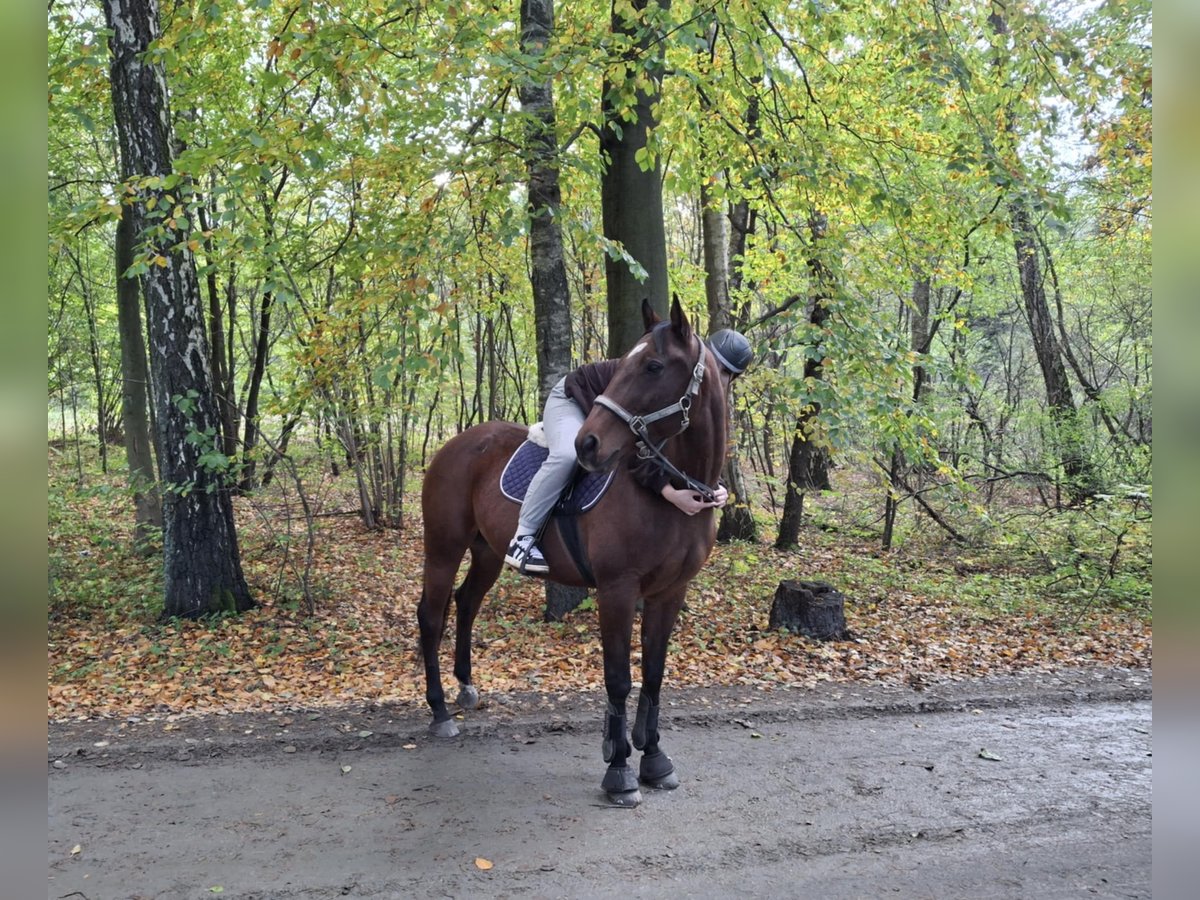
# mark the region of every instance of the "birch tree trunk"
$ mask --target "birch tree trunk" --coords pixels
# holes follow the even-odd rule
[[[550,78],[539,73],[522,82],[519,91],[522,109],[529,117],[526,124],[526,140],[530,229],[531,277],[535,314],[540,409],[555,384],[570,370],[572,341],[569,292],[560,219],[561,197],[553,88]],[[540,60],[553,31],[553,0],[521,0],[521,45],[523,53]],[[544,617],[545,621],[559,621],[586,598],[586,589],[570,587],[547,581]]]
[[[242,611],[254,605],[241,568],[229,488],[221,474],[216,444],[218,417],[214,405],[203,310],[191,248],[190,211],[182,204],[179,180],[172,175],[171,132],[165,74],[162,66],[146,58],[147,51],[160,35],[157,0],[103,0],[111,57],[110,80],[123,177],[135,190],[133,201],[125,210],[149,260],[140,278],[147,309],[158,453],[163,479],[164,616],[198,617],[223,611]]]

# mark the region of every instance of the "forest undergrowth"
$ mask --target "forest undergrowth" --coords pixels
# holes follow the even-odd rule
[[[1008,500],[992,531],[969,547],[953,543],[936,525],[907,508],[899,546],[881,553],[871,510],[882,498],[869,479],[838,470],[833,491],[809,498],[799,546],[784,552],[765,542],[719,545],[693,585],[671,645],[667,676],[669,686],[747,685],[763,689],[802,688],[822,681],[906,684],[918,689],[943,680],[1094,665],[1150,668],[1152,659],[1150,514],[1137,498],[1102,498],[1096,507],[1051,513],[1027,497]],[[314,540],[291,485],[281,479],[268,490],[235,500],[243,566],[259,607],[247,613],[197,621],[161,620],[161,555],[132,552],[132,503],[118,474],[101,475],[97,461],[52,447],[49,454],[48,717],[52,720],[137,716],[145,718],[374,703],[422,705],[424,686],[417,654],[416,606],[420,593],[422,550],[418,475],[411,478],[402,528],[370,531],[360,524],[352,479],[317,475],[305,486]],[[475,673],[482,692],[572,692],[602,689],[602,659],[594,596],[560,622],[543,623],[543,584],[506,570],[483,607],[476,626]],[[771,602],[779,581],[821,579],[843,592],[850,639],[826,643],[767,628]],[[444,676],[449,683],[453,631],[443,644]],[[772,536],[768,510],[760,510],[763,536]],[[634,664],[641,662],[635,626]]]

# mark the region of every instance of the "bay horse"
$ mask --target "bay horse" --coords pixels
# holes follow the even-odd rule
[[[706,562],[715,544],[716,526],[712,507],[691,517],[632,479],[631,465],[650,455],[679,479],[710,497],[724,463],[727,447],[726,393],[715,357],[690,325],[676,298],[667,321],[662,321],[646,301],[642,305],[646,333],[621,361],[611,381],[583,423],[575,443],[579,463],[589,471],[617,470],[609,489],[594,507],[579,517],[578,531],[594,580],[602,645],[607,708],[602,741],[603,760],[609,765],[600,785],[614,805],[635,806],[642,801],[638,785],[671,790],[680,784],[671,759],[661,750],[657,719],[668,645],[690,581]],[[496,420],[473,427],[450,439],[433,457],[423,481],[424,549],[423,589],[417,613],[426,680],[426,698],[434,717],[429,730],[436,737],[454,737],[459,731],[446,705],[438,659],[452,596],[456,606],[455,675],[460,685],[457,706],[469,710],[478,707],[480,693],[472,683],[471,642],[473,624],[484,597],[499,576],[508,544],[517,527],[518,505],[502,496],[499,479],[507,461],[527,437],[527,427]],[[631,769],[625,704],[631,689],[630,654],[635,608],[641,602],[642,681],[631,744],[643,753],[637,777]],[[547,528],[541,544],[553,581],[572,586],[589,586],[555,528]],[[464,581],[452,590],[459,567],[468,549],[472,557]]]

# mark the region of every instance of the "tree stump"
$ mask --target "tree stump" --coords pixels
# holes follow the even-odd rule
[[[579,607],[588,595],[588,588],[567,586],[551,581],[546,581],[546,602],[543,614],[543,622],[562,622],[567,614]]]
[[[788,580],[780,583],[775,593],[770,613],[769,628],[773,630],[781,628],[823,641],[849,639],[850,633],[846,626],[844,614],[844,595],[825,582]]]

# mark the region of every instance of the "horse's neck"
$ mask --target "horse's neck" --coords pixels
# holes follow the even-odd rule
[[[727,447],[727,430],[726,409],[723,395],[705,396],[703,404],[693,413],[691,425],[679,438],[678,459],[673,460],[680,469],[714,488],[723,470]]]

